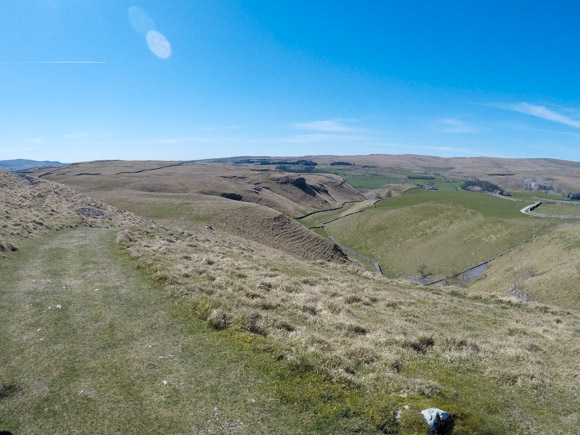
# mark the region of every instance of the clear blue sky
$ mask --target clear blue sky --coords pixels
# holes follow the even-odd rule
[[[451,156],[545,157],[580,161],[580,1],[457,1],[175,0],[0,0],[0,160],[18,158],[61,160],[67,162],[100,159],[150,159],[183,160],[240,155],[276,155],[406,153]]]

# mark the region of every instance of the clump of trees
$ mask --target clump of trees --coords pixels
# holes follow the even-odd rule
[[[495,184],[487,181],[476,179],[468,180],[462,183],[461,188],[464,190],[472,191],[495,192],[501,194],[505,193]]]

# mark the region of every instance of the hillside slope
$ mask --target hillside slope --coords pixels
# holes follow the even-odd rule
[[[292,174],[270,169],[228,165],[224,164],[206,164],[191,162],[164,162],[98,161],[76,164],[44,171],[40,168],[34,171],[35,176],[68,184],[85,192],[119,189],[153,193],[184,193],[217,196],[239,201],[255,203],[275,209],[292,217],[296,217],[312,211],[337,207],[348,201],[357,201],[364,200],[363,196],[340,177],[330,174]]]
[[[204,325],[176,315],[173,302],[121,253],[115,242],[117,230],[81,227],[57,232],[26,243],[26,248],[0,263],[0,430],[20,434],[103,434],[218,433],[226,429],[256,433],[282,433],[290,425],[300,432],[314,432],[310,416],[296,411],[288,404],[281,404],[269,379],[248,365],[248,355],[228,345],[227,338],[214,333]]]
[[[122,281],[111,281],[105,289],[87,286],[96,299],[103,290],[116,292],[126,306],[113,305],[88,325],[102,329],[124,362],[120,375],[136,376],[136,368],[157,377],[157,384],[150,387],[148,375],[134,386],[135,377],[109,377],[98,364],[90,366],[97,374],[81,379],[83,370],[72,373],[83,381],[58,389],[61,363],[65,368],[92,355],[70,351],[65,332],[80,312],[72,298],[71,309],[46,310],[51,292],[24,304],[24,313],[37,323],[48,319],[46,312],[63,314],[46,331],[47,342],[33,340],[46,326],[15,320],[9,330],[11,339],[21,340],[3,358],[10,362],[9,377],[1,377],[2,385],[20,385],[11,378],[21,370],[39,370],[35,365],[19,364],[21,346],[32,351],[51,345],[44,369],[49,370],[52,389],[64,395],[42,395],[50,404],[37,400],[32,391],[46,392],[42,375],[27,388],[0,401],[3,422],[11,419],[12,427],[35,423],[16,421],[21,399],[33,397],[27,406],[37,410],[56,427],[61,428],[71,404],[78,405],[80,391],[91,393],[98,380],[108,379],[115,385],[105,385],[99,392],[114,394],[118,386],[128,388],[143,404],[162,407],[178,404],[181,410],[199,406],[178,400],[191,385],[176,378],[164,378],[164,371],[177,355],[182,358],[186,337],[176,338],[172,353],[148,354],[148,341],[143,341],[143,326],[151,316],[161,316],[171,305],[182,319],[202,320],[229,340],[227,344],[252,356],[242,361],[250,367],[252,358],[261,358],[261,370],[271,375],[268,391],[285,406],[314,414],[323,424],[311,432],[350,433],[424,433],[427,427],[419,411],[436,406],[454,414],[457,433],[572,433],[580,423],[580,396],[578,367],[580,318],[571,310],[531,303],[525,304],[511,296],[483,293],[457,288],[426,288],[411,283],[382,279],[349,265],[306,261],[251,240],[219,230],[208,231],[203,228],[212,201],[222,218],[261,206],[216,197],[183,195],[181,204],[176,194],[130,191],[135,205],[166,221],[185,219],[193,224],[188,230],[177,230],[146,226],[120,231],[116,238],[125,254],[117,253],[121,262],[128,267],[129,257],[168,300],[137,316],[139,329],[129,331],[129,340],[108,319],[119,312],[133,313],[131,304],[142,295],[125,294]],[[29,207],[43,220],[49,212],[66,217],[62,225],[94,225],[111,213],[111,223],[138,223],[139,219],[106,206],[66,187],[7,174],[4,192],[11,202],[4,212],[8,228],[19,227],[8,222],[31,222]],[[56,260],[70,257],[65,238],[57,237],[43,249],[48,271],[66,279],[66,268]],[[57,281],[60,297],[74,298],[82,279],[99,276],[88,265],[83,274],[72,276],[72,283]],[[50,288],[52,281],[35,278],[21,287],[26,296],[5,288],[12,300],[20,300],[46,284]],[[182,421],[169,406],[161,422],[155,418],[151,427],[167,428]],[[205,412],[200,421],[189,413],[183,418],[201,426],[209,421]],[[85,351],[85,333],[68,337]],[[81,412],[95,411],[95,401],[88,395]],[[84,259],[91,257],[91,240],[88,235],[83,250]],[[115,419],[133,419],[133,412],[114,412]],[[9,190],[18,188],[26,200],[18,202]],[[141,409],[131,400],[120,405],[120,409]],[[1,297],[3,311],[12,310],[12,303]],[[80,209],[95,209],[99,213],[79,213]],[[83,236],[82,230],[75,235],[77,243]],[[82,303],[89,304],[90,298],[85,294]],[[109,242],[116,235],[106,232]],[[223,203],[233,207],[226,213]],[[29,264],[37,264],[33,255]]]
[[[498,294],[506,294],[510,288],[517,291],[519,297],[548,304],[559,306],[566,309],[580,310],[580,287],[578,281],[580,277],[580,225],[562,225],[547,231],[530,242],[491,263],[486,270],[485,276],[472,284],[470,289]]]
[[[559,193],[580,192],[580,162],[542,158],[520,159],[496,158],[484,157],[446,158],[433,156],[376,154],[363,156],[311,156],[307,157],[327,169],[336,169],[338,166],[327,166],[334,162],[343,162],[373,168],[413,171],[419,173],[437,174],[450,178],[466,178],[477,177],[494,183],[506,190],[552,190]]]
[[[215,329],[239,332],[247,340],[265,343],[273,361],[289,363],[298,377],[320,375],[348,389],[351,395],[346,407],[334,405],[336,390],[326,390],[326,396],[319,396],[308,390],[303,391],[304,406],[311,406],[310,398],[329,405],[324,412],[337,418],[361,419],[368,423],[350,431],[361,433],[421,433],[426,430],[419,410],[434,406],[450,411],[457,417],[456,430],[460,433],[567,433],[579,423],[580,390],[569,382],[580,375],[575,361],[580,352],[577,336],[580,326],[578,314],[535,304],[521,304],[511,297],[481,294],[454,288],[429,289],[408,283],[375,278],[373,274],[334,264],[323,265],[301,261],[243,239],[200,230],[179,234],[148,230],[125,233],[124,244],[135,259],[145,265],[154,280],[168,285],[169,290],[179,295],[188,312],[206,321]]]
[[[26,176],[10,173],[0,170],[0,214],[2,221],[0,228],[0,253],[17,249],[19,242],[23,239],[61,229],[82,226],[116,227],[140,225],[145,224],[145,220],[131,213],[121,211],[111,206],[90,198],[67,186]]]
[[[304,259],[343,262],[347,261],[345,254],[333,243],[301,225],[286,215],[298,215],[314,210],[340,206],[346,201],[365,199],[338,176],[319,174],[302,176],[278,171],[237,168],[230,165],[207,165],[188,163],[148,162],[93,162],[54,169],[45,175],[36,173],[42,179],[50,179],[65,183],[85,192],[89,195],[116,206],[156,220],[167,227],[191,229],[211,224],[217,231],[241,236],[281,250]]]

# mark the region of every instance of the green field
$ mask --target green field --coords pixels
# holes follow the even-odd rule
[[[341,176],[350,184],[357,189],[365,191],[368,190],[378,189],[387,184],[434,184],[443,182],[444,180],[438,176],[431,175],[427,173],[422,173],[399,169],[383,168],[374,168],[370,169],[359,166],[354,166],[338,169],[332,166],[321,166],[318,170],[336,174]],[[428,177],[433,179],[423,179],[420,177]]]
[[[560,203],[556,203],[544,202],[535,210],[536,212],[546,214],[568,216],[580,216],[580,203],[566,204]]]
[[[507,200],[484,194],[451,190],[428,191],[415,189],[402,196],[383,200],[373,209],[332,222],[328,226],[331,232],[342,244],[379,262],[387,276],[405,276],[417,274],[421,265],[431,275],[446,274],[473,266],[519,244],[545,228],[555,224],[552,220],[526,217],[519,212],[526,203]]]
[[[544,199],[550,199],[564,201],[568,199],[560,195],[552,194],[547,193],[539,191],[516,191],[511,193],[514,198],[532,201],[536,201],[537,198]]]

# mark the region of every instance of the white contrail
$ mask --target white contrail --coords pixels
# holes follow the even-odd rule
[[[101,61],[86,61],[66,60],[61,61],[26,61],[4,62],[0,62],[0,63],[5,65],[10,64],[104,64],[107,62]]]

